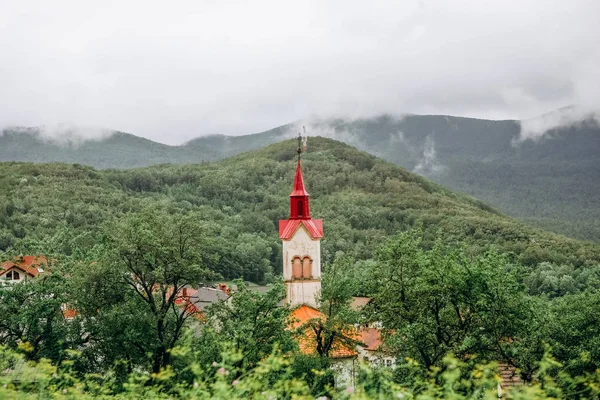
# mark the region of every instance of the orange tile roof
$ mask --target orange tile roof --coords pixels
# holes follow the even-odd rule
[[[301,305],[292,311],[291,316],[292,320],[291,324],[291,328],[296,329],[303,325],[307,322],[312,319],[326,319],[326,316],[322,313],[314,308],[307,305]]]
[[[64,318],[69,319],[71,319],[75,317],[78,313],[75,309],[69,308],[67,308],[62,311]]]
[[[38,267],[47,267],[47,261],[46,257],[42,256],[24,256],[17,258],[13,261],[5,261],[0,267],[0,274],[7,272],[13,268],[17,268],[31,276],[36,277],[40,272]]]
[[[303,305],[292,311],[291,316],[292,320],[290,324],[290,329],[297,330],[311,320],[318,320],[316,319],[326,320],[326,315],[315,309],[307,305]],[[302,353],[308,355],[316,355],[316,335],[314,331],[310,326],[306,326],[296,337],[296,340]],[[354,357],[358,354],[355,348],[350,347],[336,339],[329,354],[329,358],[339,358]],[[349,326],[348,331],[343,334],[355,340],[360,340],[359,336],[353,326]]]
[[[376,328],[362,328],[359,333],[361,340],[365,345],[366,350],[374,351],[378,350],[382,343],[381,335],[381,331]]]

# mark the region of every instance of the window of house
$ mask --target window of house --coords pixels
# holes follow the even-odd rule
[[[303,216],[303,201],[301,200],[299,200],[297,204],[298,208],[298,216]]]
[[[385,359],[384,362],[385,362],[385,366],[387,367],[391,367],[393,363],[394,362],[390,359]]]
[[[19,280],[20,278],[20,274],[16,271],[13,270],[8,272],[5,277],[6,280]]]

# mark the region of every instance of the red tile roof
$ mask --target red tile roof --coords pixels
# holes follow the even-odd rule
[[[70,308],[66,308],[62,311],[64,318],[68,319],[72,319],[79,313],[74,309]]]
[[[315,220],[311,219],[292,219],[288,220],[279,220],[279,237],[284,240],[289,240],[301,225],[305,227],[313,239],[319,238],[323,238],[323,231],[322,220],[320,219]]]
[[[24,272],[30,276],[35,277],[40,273],[40,269],[47,266],[47,261],[46,257],[42,256],[24,256],[17,258],[13,261],[5,261],[0,267],[0,274],[3,274],[11,269],[16,268]]]

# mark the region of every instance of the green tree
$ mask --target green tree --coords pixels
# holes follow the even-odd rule
[[[273,285],[266,293],[250,290],[242,280],[236,280],[237,290],[227,302],[216,303],[210,306],[207,325],[204,329],[204,334],[212,335],[220,344],[232,346],[234,350],[243,354],[237,366],[243,370],[255,367],[258,362],[273,352],[276,348],[285,354],[295,350],[297,346],[289,330],[289,308],[283,304],[285,297],[285,289],[281,282]]]
[[[508,256],[494,252],[476,256],[468,256],[459,248],[449,248],[438,242],[431,251],[420,248],[420,231],[402,233],[380,248],[377,265],[373,268],[371,285],[373,296],[371,304],[372,318],[382,322],[387,332],[387,344],[399,355],[415,359],[428,368],[435,365],[439,365],[445,355],[452,353],[465,360],[475,355],[488,360],[501,360],[517,364],[528,359],[521,352],[528,348],[532,351],[540,350],[541,346],[535,334],[543,324],[543,314],[537,310],[538,304],[526,295],[523,286],[518,280],[519,268],[512,264]]]
[[[600,290],[590,290],[584,292],[555,299],[552,306],[552,312],[551,331],[550,335],[553,352],[560,361],[564,363],[567,370],[576,375],[593,372],[600,367],[600,318],[598,311],[600,304]]]
[[[353,295],[357,290],[359,283],[355,278],[354,259],[341,253],[336,256],[333,263],[324,265],[322,279],[322,288],[319,297],[319,308],[324,317],[311,319],[300,327],[301,332],[310,329],[314,334],[316,351],[319,356],[328,358],[335,346],[342,346],[353,350],[360,343],[353,325],[358,322],[359,314],[351,306]]]
[[[88,267],[81,280],[80,305],[91,334],[98,334],[98,338],[89,338],[112,348],[114,356],[133,360],[147,354],[151,356],[151,370],[157,372],[171,363],[170,350],[177,344],[183,333],[185,325],[194,314],[188,307],[178,305],[184,286],[198,287],[216,278],[216,274],[205,267],[206,262],[214,256],[206,251],[207,240],[203,222],[198,214],[172,216],[155,209],[147,209],[140,213],[128,215],[120,220],[107,226],[105,230],[106,238],[100,260]]]
[[[65,281],[59,273],[55,273],[34,279],[29,279],[23,282],[0,288],[0,343],[14,349],[19,345],[25,351],[26,359],[37,360],[44,358],[57,362],[61,361],[65,350],[69,348],[69,325],[63,316],[62,307],[65,303],[67,298]]]

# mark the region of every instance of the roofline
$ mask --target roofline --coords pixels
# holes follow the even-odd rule
[[[27,275],[32,276],[30,277],[34,277],[36,276],[32,274],[23,269],[16,265],[13,265],[7,269],[3,270],[0,270],[0,274],[4,274],[13,270],[17,269]]]

